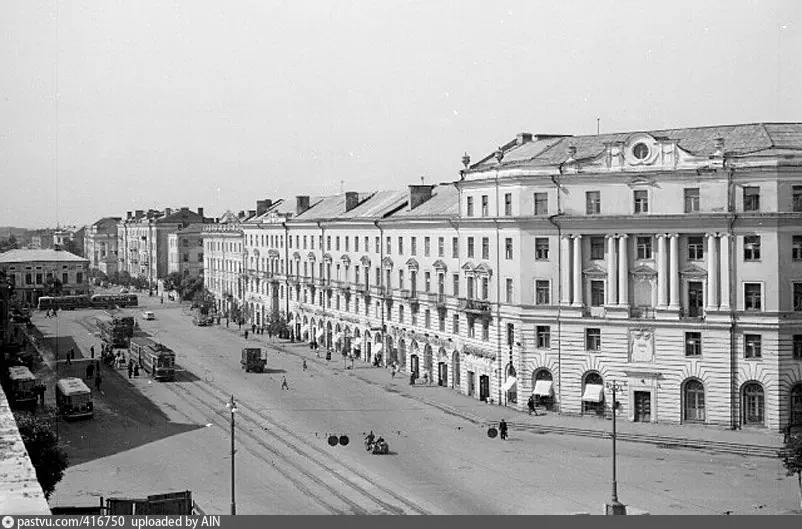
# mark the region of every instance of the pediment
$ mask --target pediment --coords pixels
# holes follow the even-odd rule
[[[369,257],[367,256],[362,256],[360,259],[360,263],[364,266],[370,267],[369,266],[371,265],[371,261]]]
[[[392,268],[394,265],[393,260],[389,257],[385,257],[382,261],[383,266],[386,268]]]
[[[351,262],[351,260],[349,256],[347,255],[342,255],[341,258],[341,262],[347,266],[350,266]]]
[[[325,253],[323,256],[323,261],[327,263],[331,263],[333,259],[329,253]]]
[[[595,264],[583,270],[583,274],[589,277],[602,278],[606,277],[608,271]]]
[[[280,258],[280,254],[278,250],[274,249],[270,249],[269,251],[268,249],[268,256],[271,258]]]
[[[408,268],[417,270],[418,268],[419,270],[419,264],[417,260],[413,258],[409,258],[405,263]]]
[[[442,260],[438,260],[433,263],[433,267],[438,270],[447,270],[447,266]]]
[[[651,278],[656,276],[657,272],[653,269],[645,265],[639,265],[631,270],[630,273],[633,276],[637,278]]]
[[[703,268],[692,264],[681,271],[681,274],[685,276],[700,277],[707,277],[707,271]]]
[[[481,263],[473,269],[476,274],[492,275],[492,270],[489,266],[484,263]]]
[[[316,261],[316,257],[315,253],[310,251],[307,255],[307,259],[310,261],[314,262]]]
[[[474,272],[475,268],[475,267],[472,262],[467,262],[461,266],[461,270],[465,271],[466,272]]]
[[[301,257],[300,253],[296,251],[296,252],[293,253],[293,259],[296,260],[300,260],[301,258]]]

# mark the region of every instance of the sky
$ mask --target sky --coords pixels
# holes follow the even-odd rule
[[[802,3],[798,0],[651,1],[605,0],[518,1],[182,0],[2,0],[0,14],[0,224],[31,228],[89,224],[105,216],[124,216],[129,210],[187,206],[217,217],[225,210],[255,209],[256,199],[402,188],[409,184],[455,181],[465,151],[476,161],[522,132],[580,134],[606,132],[773,121],[802,122]]]

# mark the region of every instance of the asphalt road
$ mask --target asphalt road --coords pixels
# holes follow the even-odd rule
[[[97,496],[136,496],[188,489],[208,514],[230,512],[230,413],[225,404],[233,393],[236,398],[236,497],[238,514],[440,514],[532,514],[599,513],[610,496],[610,440],[513,432],[510,441],[491,440],[477,426],[394,392],[391,385],[381,388],[347,375],[340,360],[308,359],[308,371],[303,371],[301,356],[271,350],[268,354],[269,373],[243,373],[239,364],[241,347],[254,344],[224,327],[197,328],[177,306],[155,304],[156,321],[139,321],[142,328],[176,351],[180,372],[176,382],[155,382],[143,376],[129,381],[126,372],[104,369],[103,395],[97,396],[94,419],[60,424],[60,434],[73,461],[51,502],[61,504],[93,503]],[[773,514],[790,511],[798,506],[796,483],[785,476],[779,461],[667,449],[629,443],[619,452],[619,498],[626,504],[656,514]],[[100,349],[92,327],[94,311],[62,312],[58,319],[33,318],[49,342],[88,350],[91,344]],[[387,456],[372,456],[363,449],[363,434],[370,430],[388,439],[392,453]],[[350,436],[349,446],[329,447],[324,438],[331,433]],[[280,389],[283,376],[291,389]]]

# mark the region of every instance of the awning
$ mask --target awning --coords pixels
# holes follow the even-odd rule
[[[506,392],[507,391],[508,391],[515,385],[517,381],[516,377],[511,376],[506,380],[502,387],[502,391]]]
[[[582,397],[582,401],[589,402],[603,402],[604,398],[604,389],[602,385],[596,385],[590,384],[585,386],[585,390]]]
[[[546,397],[551,396],[553,388],[553,381],[547,380],[537,380],[535,386],[533,393],[535,396],[539,396]]]

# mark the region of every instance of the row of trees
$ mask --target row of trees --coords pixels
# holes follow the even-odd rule
[[[126,287],[132,287],[143,290],[148,289],[150,285],[147,278],[131,276],[130,272],[124,271],[120,272],[116,271],[112,274],[108,275],[101,271],[96,269],[90,269],[90,275],[95,285],[99,285],[105,282]]]

